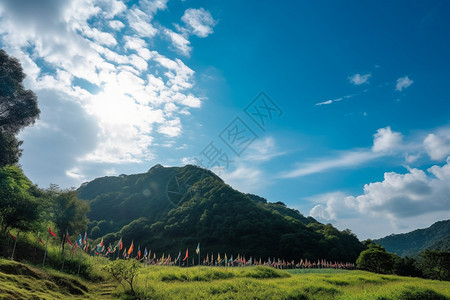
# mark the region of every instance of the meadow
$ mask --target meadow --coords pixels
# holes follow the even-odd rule
[[[199,267],[185,268],[162,266],[140,267],[135,283],[136,296],[141,299],[450,299],[450,282],[377,274],[361,271],[333,270],[328,269],[294,270],[279,270],[268,267],[248,267],[236,268],[214,267]],[[119,284],[107,276],[95,276],[102,280],[92,281],[46,268],[42,269],[8,260],[0,260],[0,299],[88,299],[92,298],[101,299],[119,298],[124,299],[132,299],[126,282]],[[92,272],[100,272],[104,261],[94,264]]]

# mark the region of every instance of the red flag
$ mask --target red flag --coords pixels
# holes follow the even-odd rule
[[[56,235],[52,230],[50,226],[49,225],[48,233],[53,236],[55,237]]]
[[[67,232],[66,236],[66,240],[69,245],[73,246],[73,243],[71,242],[69,238],[69,234]]]
[[[121,238],[120,243],[120,250],[124,249],[123,248],[123,243]]]
[[[39,237],[39,242],[45,246],[45,244],[41,237]]]
[[[16,240],[16,236],[12,235],[8,230],[8,234],[15,240]]]
[[[187,247],[185,258],[182,260],[185,261],[188,257],[188,249]]]

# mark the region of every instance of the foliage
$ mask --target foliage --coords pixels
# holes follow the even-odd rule
[[[438,251],[430,250],[426,250],[421,253],[418,262],[420,267],[426,278],[450,281],[450,252]]]
[[[47,190],[47,192],[51,197],[53,201],[53,220],[59,233],[60,239],[64,245],[65,236],[67,232],[71,235],[86,230],[88,221],[86,215],[89,210],[89,207],[87,203],[78,199],[76,191],[72,190]]]
[[[19,61],[15,58],[11,57],[2,49],[0,49],[0,167],[17,163],[21,154],[19,147],[22,142],[18,141],[15,136],[21,129],[34,123],[36,119],[39,115],[40,111],[37,105],[37,98],[33,91],[25,89],[23,82],[25,75]]]
[[[84,184],[77,190],[80,198],[89,201],[91,210],[87,216],[91,219],[90,228],[94,237],[104,236],[110,232],[114,233],[117,238],[123,237],[124,244],[129,245],[133,239],[136,244],[144,245],[156,252],[171,253],[173,257],[181,250],[202,243],[202,253],[222,252],[263,258],[278,257],[297,260],[301,257],[315,260],[323,258],[330,260],[355,261],[361,251],[365,248],[350,230],[339,231],[330,224],[324,225],[311,218],[305,218],[299,211],[288,208],[283,202],[271,203],[256,195],[241,193],[233,189],[210,171],[190,165],[181,168],[175,167],[167,168],[160,166],[151,168],[147,173],[125,176],[99,178]]]
[[[21,169],[15,166],[8,166],[0,168],[0,221],[1,231],[5,232],[10,228],[16,228],[22,230],[29,230],[32,226],[39,218],[40,206],[36,196],[39,196],[39,191],[23,173]]]
[[[123,284],[124,280],[129,285],[132,296],[136,294],[134,285],[139,269],[141,265],[138,261],[134,260],[127,261],[123,260],[117,260],[105,266],[104,266],[103,270],[110,274],[119,284]]]
[[[423,273],[421,269],[419,267],[416,260],[414,258],[404,257],[399,257],[397,256],[395,260],[394,271],[396,275],[404,276],[423,277]]]
[[[373,247],[361,252],[356,262],[358,268],[362,270],[383,274],[390,274],[394,272],[394,266],[395,260],[397,256],[396,255],[382,250],[375,247]]]
[[[444,221],[440,221],[435,223],[429,227],[424,229],[418,229],[408,233],[400,234],[394,234],[374,241],[387,249],[387,251],[395,253],[401,256],[416,256],[421,252],[427,249],[431,250],[450,251],[450,220],[446,220]]]

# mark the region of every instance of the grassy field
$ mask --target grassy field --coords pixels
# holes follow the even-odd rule
[[[141,299],[450,299],[450,283],[414,278],[375,274],[361,271],[329,270],[295,270],[283,271],[265,267],[225,268],[203,267],[185,268],[158,266],[140,268],[136,283],[136,291]],[[84,299],[88,298],[105,299],[116,297],[125,299],[130,297],[126,291],[126,284],[120,285],[111,280],[93,282],[49,269],[44,270],[7,260],[0,260],[0,299]]]

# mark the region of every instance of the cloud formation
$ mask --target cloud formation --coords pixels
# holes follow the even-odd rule
[[[213,29],[217,22],[213,18],[209,12],[202,8],[196,9],[191,8],[187,9],[181,19],[186,25],[190,32],[196,36],[204,38],[213,33]]]
[[[190,42],[186,37],[160,24],[156,19],[157,13],[167,8],[167,0],[141,0],[134,4],[127,4],[123,1],[85,0],[57,1],[52,0],[19,2],[7,0],[0,3],[0,45],[12,55],[20,59],[27,75],[26,85],[40,94],[50,98],[63,97],[61,118],[44,126],[44,117],[35,127],[27,128],[24,134],[39,135],[50,127],[61,128],[71,105],[79,108],[81,118],[88,118],[94,121],[93,130],[96,134],[88,151],[77,152],[77,162],[71,160],[73,165],[66,167],[66,176],[82,178],[83,164],[101,162],[107,164],[142,162],[154,158],[152,146],[156,137],[176,138],[183,133],[182,119],[191,109],[201,107],[201,99],[191,92],[195,82],[195,72],[179,58],[163,55],[156,49],[152,49],[155,39],[168,39],[180,54],[188,55],[191,50]],[[182,18],[190,32],[201,37],[209,36],[216,22],[206,9],[187,9]],[[44,116],[49,108],[41,95],[39,102]],[[54,156],[62,155],[55,150]]]
[[[446,128],[440,130],[435,133],[431,133],[424,139],[423,144],[427,153],[431,159],[436,160],[441,160],[450,155],[450,128]]]
[[[358,196],[349,196],[340,192],[318,196],[314,201],[321,204],[316,205],[310,210],[310,215],[324,220],[336,220],[350,214],[364,216],[376,216],[386,218],[395,226],[401,219],[439,212],[450,213],[450,199],[448,196],[450,193],[450,156],[443,166],[435,165],[425,171],[415,168],[409,169],[407,173],[402,174],[395,172],[385,172],[383,181],[371,183],[364,185],[364,193]]]
[[[374,141],[373,146],[372,148],[373,152],[380,152],[387,151],[395,149],[401,144],[402,138],[402,134],[399,132],[393,132],[390,127],[390,126],[387,127],[378,129],[376,134],[374,134]]]
[[[351,83],[355,85],[361,85],[367,83],[371,76],[371,73],[367,73],[369,74],[360,75],[362,74],[355,74],[351,76],[348,78]]]
[[[407,76],[405,76],[397,79],[396,88],[396,90],[401,92],[403,90],[407,88],[412,85],[414,81]]]

